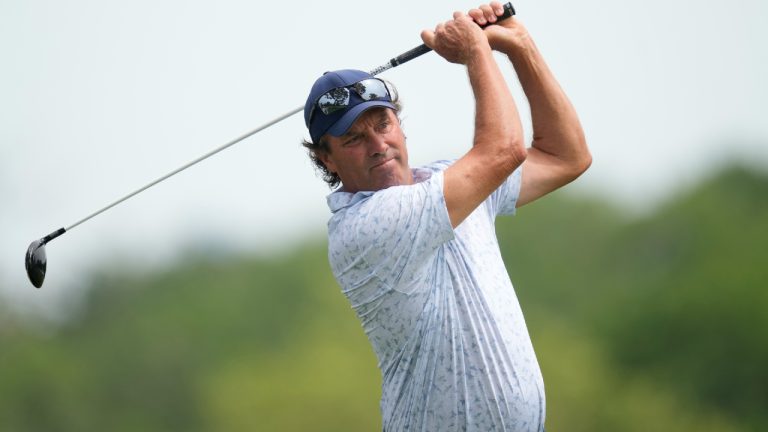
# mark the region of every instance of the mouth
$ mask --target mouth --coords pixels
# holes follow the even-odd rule
[[[384,160],[371,166],[371,170],[381,167],[390,162],[396,159],[393,157],[392,157]]]

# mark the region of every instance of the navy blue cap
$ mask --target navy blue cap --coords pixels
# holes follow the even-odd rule
[[[304,110],[305,123],[309,131],[313,143],[318,143],[320,138],[327,133],[333,136],[341,136],[346,132],[360,115],[368,109],[378,106],[395,109],[389,96],[381,99],[370,101],[364,101],[355,91],[351,92],[349,106],[327,115],[315,108],[311,124],[309,119],[315,104],[322,95],[335,88],[345,87],[366,79],[374,77],[365,71],[347,69],[327,72],[315,81],[306,102]]]

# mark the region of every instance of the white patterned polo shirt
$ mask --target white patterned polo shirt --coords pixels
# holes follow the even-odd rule
[[[333,273],[360,320],[376,354],[382,375],[381,411],[384,431],[543,431],[545,404],[543,381],[520,306],[499,250],[494,223],[497,214],[514,214],[521,181],[521,167],[454,230],[451,226],[443,192],[443,171],[453,162],[440,161],[414,170],[414,185],[389,187],[375,192],[347,193],[340,189],[327,197],[333,215],[329,222],[329,259]]]

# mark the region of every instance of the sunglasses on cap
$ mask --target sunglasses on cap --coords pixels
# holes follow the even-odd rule
[[[344,109],[349,106],[351,97],[351,91],[354,91],[363,101],[384,100],[391,101],[391,94],[385,82],[377,78],[368,78],[347,86],[334,88],[320,96],[317,101],[313,104],[309,118],[311,122],[318,108],[324,115],[329,115],[337,111]]]

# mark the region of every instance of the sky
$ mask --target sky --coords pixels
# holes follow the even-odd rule
[[[264,254],[280,254],[307,237],[322,240],[329,213],[324,199],[329,190],[315,174],[299,141],[307,136],[301,115],[296,115],[166,181],[74,229],[48,245],[48,272],[44,287],[36,291],[27,279],[21,259],[30,242],[78,220],[216,147],[304,104],[310,86],[323,71],[346,68],[370,70],[421,43],[419,32],[451,17],[452,12],[478,6],[467,1],[334,1],[263,2],[228,0],[215,2],[189,1],[0,0],[0,298],[16,309],[51,313],[75,299],[93,273],[158,268],[181,259],[189,248]],[[768,170],[768,122],[765,118],[768,95],[767,2],[756,0],[724,2],[686,0],[625,2],[520,0],[514,7],[580,115],[594,160],[589,172],[568,188],[572,193],[598,195],[641,215],[733,159]],[[462,155],[472,143],[473,101],[465,70],[431,53],[381,75],[396,84],[404,101],[404,122],[412,166]],[[509,63],[501,55],[498,59],[528,124],[527,106]]]

